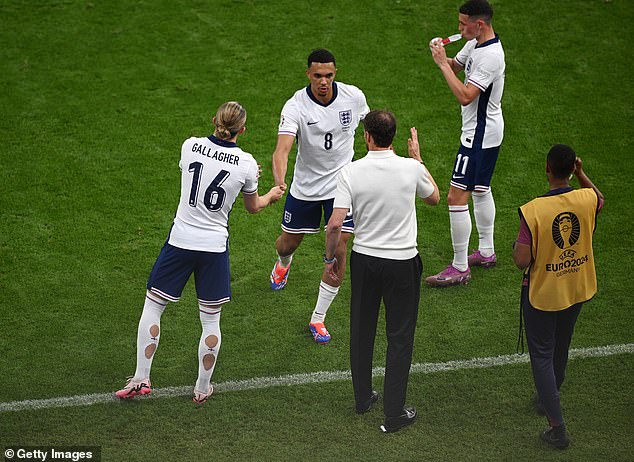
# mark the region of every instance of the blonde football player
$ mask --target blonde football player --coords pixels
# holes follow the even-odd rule
[[[193,272],[195,279],[202,333],[198,347],[199,365],[198,377],[194,390],[194,401],[203,404],[213,392],[211,380],[221,344],[220,317],[222,305],[231,300],[228,242],[228,218],[237,196],[242,192],[245,208],[251,213],[257,213],[281,198],[284,191],[284,186],[275,186],[264,196],[258,196],[259,167],[252,155],[241,150],[236,143],[238,136],[244,133],[247,113],[238,102],[228,102],[220,106],[213,120],[215,126],[214,135],[202,138],[191,137],[181,147],[181,195],[177,213],[167,239],[155,263],[148,280],[146,298],[137,333],[137,361],[136,372],[123,389],[116,392],[117,397],[124,399],[151,393],[150,370],[160,336],[160,318],[168,302],[178,302],[184,287]]]

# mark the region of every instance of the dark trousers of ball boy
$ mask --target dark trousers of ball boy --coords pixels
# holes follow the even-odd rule
[[[372,393],[372,363],[376,329],[382,298],[385,305],[387,348],[384,388],[384,413],[388,418],[402,415],[405,402],[419,304],[422,272],[422,263],[419,256],[406,260],[396,260],[374,257],[352,251],[350,262],[351,294],[350,341],[350,359],[355,400],[357,404],[365,403]]]
[[[526,335],[535,385],[541,402],[552,425],[560,425],[564,423],[561,408],[559,391],[564,381],[568,357],[569,348],[573,334],[575,324],[583,304],[579,303],[560,311],[544,311],[536,309],[530,304],[528,296],[528,286],[523,286],[522,291],[522,304]]]

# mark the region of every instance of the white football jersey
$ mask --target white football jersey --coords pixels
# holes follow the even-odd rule
[[[352,161],[354,153],[354,135],[359,123],[369,111],[364,93],[355,86],[333,82],[333,98],[326,106],[316,99],[310,90],[310,86],[297,91],[292,98],[287,101],[282,110],[278,134],[296,136],[298,149],[290,192],[297,199],[315,201],[333,198],[336,190],[336,178],[339,170]]]
[[[214,252],[225,252],[228,236],[228,221],[230,212],[239,193],[252,194],[258,191],[258,165],[252,155],[241,150],[236,144],[211,136],[207,138],[190,138],[183,143],[179,165],[181,169],[181,196],[176,216],[168,240],[169,244],[183,249]]]
[[[461,143],[467,148],[490,148],[500,146],[503,138],[504,126],[501,104],[505,78],[505,54],[498,36],[477,46],[477,39],[470,40],[453,59],[465,69],[465,84],[470,83],[478,87],[482,91],[468,106],[462,106],[462,126]]]

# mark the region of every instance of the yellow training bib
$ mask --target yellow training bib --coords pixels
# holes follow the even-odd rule
[[[545,311],[557,311],[565,309],[574,304],[587,301],[595,295],[597,288],[592,242],[596,221],[598,198],[594,190],[590,188],[583,188],[555,195],[539,197],[526,204],[519,209],[529,228],[532,238],[532,262],[526,271],[529,277],[529,301],[534,308]]]

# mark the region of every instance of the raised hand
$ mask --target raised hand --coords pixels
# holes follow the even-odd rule
[[[408,140],[408,153],[410,157],[422,163],[420,152],[420,147],[418,139],[417,129],[414,127],[410,127],[410,137]]]

